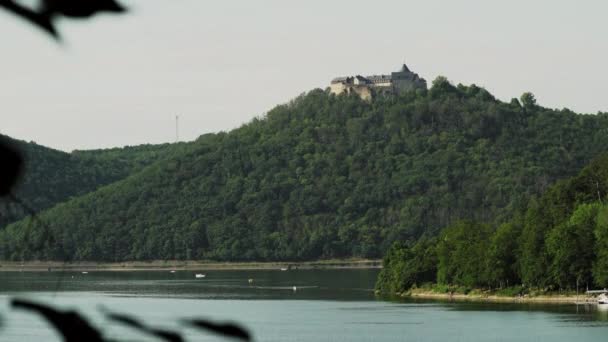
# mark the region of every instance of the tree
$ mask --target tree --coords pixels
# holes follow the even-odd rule
[[[516,284],[520,282],[518,275],[517,260],[517,251],[520,249],[518,243],[521,232],[521,228],[518,224],[510,222],[500,225],[491,237],[487,257],[487,269],[488,283],[492,285],[502,287]]]
[[[487,248],[491,234],[491,229],[489,225],[479,223],[472,221],[461,221],[443,230],[439,238],[439,242],[437,247],[438,265],[438,271],[437,276],[438,282],[442,284],[467,286],[471,287],[478,286],[484,286],[488,283],[486,265],[483,261],[487,258]]]
[[[445,76],[438,76],[433,80],[431,90],[430,88],[429,93],[432,98],[436,98],[440,96],[452,93],[453,94],[460,94],[460,90],[453,86]]]
[[[422,238],[411,248],[401,243],[396,243],[390,248],[383,261],[383,268],[380,273],[376,285],[376,289],[382,292],[392,294],[405,292],[414,286],[418,286],[425,283],[432,283],[436,281],[437,265],[437,258],[436,249],[437,239],[432,239]]]
[[[552,278],[553,282],[561,288],[573,289],[580,285],[588,285],[592,283],[592,265],[595,258],[594,241],[594,230],[596,226],[596,218],[598,214],[599,204],[583,204],[578,206],[568,221],[561,224],[554,228],[547,236],[547,251],[551,258],[551,262],[549,272]]]
[[[520,273],[519,276],[525,286],[533,286],[544,287],[550,282],[550,278],[546,272],[549,262],[549,257],[546,251],[545,240],[545,236],[547,232],[552,226],[552,222],[548,221],[548,215],[546,215],[544,206],[533,198],[530,203],[525,215],[523,228],[519,243],[520,245],[520,253],[518,259]]]
[[[530,92],[526,92],[522,94],[520,98],[522,104],[524,108],[528,109],[532,108],[536,106],[536,99],[534,95]]]
[[[604,288],[608,287],[608,205],[604,205],[598,209],[598,214],[596,220],[596,226],[594,231],[595,243],[595,252],[596,258],[593,264],[593,276],[594,284],[600,287]]]

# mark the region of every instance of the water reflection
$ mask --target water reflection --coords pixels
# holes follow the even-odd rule
[[[177,271],[173,273],[168,271],[108,272],[91,272],[84,274],[77,272],[0,272],[0,293],[41,292],[97,292],[117,296],[179,297],[184,298],[217,299],[315,299],[342,300],[374,300],[373,289],[378,270],[302,270],[283,272],[276,270],[266,270],[262,271],[206,271],[206,278],[195,278],[196,271]]]
[[[168,271],[106,272],[91,272],[84,274],[77,272],[0,272],[0,293],[15,295],[21,293],[52,293],[92,292],[114,297],[180,298],[189,299],[222,299],[271,300],[280,299],[303,300],[373,301],[379,299],[374,296],[373,289],[378,270],[300,270],[284,272],[277,270],[249,271],[205,271],[206,276],[203,280],[195,278],[195,274],[201,271],[177,271],[173,273]],[[543,312],[550,313],[557,324],[583,326],[606,326],[608,322],[608,305],[605,309],[594,305],[521,303],[492,303],[422,299],[390,298],[391,305],[378,307],[363,306],[360,310],[400,310],[404,312],[412,312],[417,309],[423,310],[431,307],[435,310],[465,312]],[[403,311],[404,305],[409,310]]]
[[[248,326],[263,341],[392,341],[408,339],[414,341],[570,341],[574,340],[603,341],[608,333],[608,310],[599,311],[596,305],[460,302],[454,301],[401,299],[388,301],[377,299],[372,291],[378,270],[302,270],[283,272],[277,271],[205,271],[205,279],[195,279],[195,271],[159,272],[89,272],[89,274],[44,272],[34,273],[0,273],[0,304],[0,312],[6,313],[6,295],[31,297],[64,307],[74,307],[88,314],[100,324],[105,324],[97,309],[98,304],[117,311],[125,310],[150,322],[169,324],[178,317],[209,315],[215,318],[235,320]],[[25,330],[38,340],[48,340],[48,328],[30,316],[20,316],[13,313],[5,315],[5,329],[0,339],[24,341],[33,339],[20,338]],[[109,336],[116,336],[117,332],[110,326]]]
[[[604,306],[599,306],[592,303],[581,305],[577,305],[573,303],[552,303],[548,304],[540,303],[514,303],[492,302],[488,303],[473,301],[454,301],[438,299],[419,299],[407,298],[398,300],[393,299],[394,302],[403,303],[413,306],[427,306],[432,304],[448,311],[465,312],[477,312],[481,313],[486,312],[542,312],[552,314],[552,319],[557,325],[564,326],[608,327],[608,305]]]

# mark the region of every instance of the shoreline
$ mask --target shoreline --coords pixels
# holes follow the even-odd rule
[[[509,296],[504,296],[492,294],[485,295],[485,294],[439,293],[427,291],[415,291],[400,295],[400,297],[418,299],[432,299],[446,301],[464,301],[488,303],[508,303],[531,304],[560,304],[583,305],[592,305],[597,304],[595,297],[587,295],[583,293],[578,295],[567,294],[561,295],[542,295],[532,296],[526,295],[517,297]]]
[[[0,261],[0,272],[16,272],[65,271],[151,271],[178,270],[279,270],[283,269],[294,270],[335,269],[382,269],[382,259],[336,259],[334,260],[324,260],[297,262],[228,262],[206,261],[157,260],[148,262],[142,261],[118,262],[114,263],[92,262],[79,262],[67,263],[52,261],[36,261],[20,262]]]

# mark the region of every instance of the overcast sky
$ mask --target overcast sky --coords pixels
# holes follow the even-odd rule
[[[404,63],[430,82],[438,75],[445,75],[454,83],[482,85],[502,100],[518,97],[525,91],[533,91],[541,105],[590,113],[608,110],[608,28],[606,21],[608,1],[513,0],[509,1],[419,1],[348,0],[266,1],[140,0],[123,2],[131,6],[131,13],[121,16],[103,16],[87,22],[62,22],[60,27],[65,43],[58,44],[20,20],[0,12],[0,29],[2,40],[0,71],[0,133],[66,151],[175,141],[175,115],[180,115],[180,140],[192,140],[204,133],[230,130],[308,90],[326,86],[333,77],[342,75],[390,73]]]

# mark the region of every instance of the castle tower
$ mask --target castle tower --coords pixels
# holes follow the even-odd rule
[[[427,87],[426,81],[418,76],[419,75],[410,71],[406,64],[403,64],[400,70],[396,72],[391,72],[391,78],[394,90],[397,93],[401,93],[417,89],[426,89]]]

